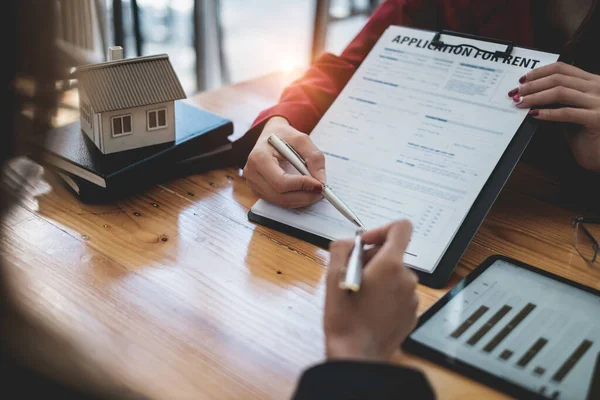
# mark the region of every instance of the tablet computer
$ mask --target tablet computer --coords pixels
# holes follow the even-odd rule
[[[402,346],[407,350],[518,398],[571,399],[588,400],[595,385],[595,365],[600,352],[600,291],[581,285],[515,260],[502,256],[493,256],[472,272],[420,317],[418,325]]]

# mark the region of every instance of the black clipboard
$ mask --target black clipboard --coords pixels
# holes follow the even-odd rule
[[[588,395],[587,400],[594,400],[600,398],[600,351],[597,355],[596,362],[592,376],[592,381],[590,387],[588,391]]]
[[[428,273],[414,269],[412,270],[418,275],[420,284],[434,288],[443,288],[448,282],[453,272],[507,181],[534,135],[539,125],[539,121],[528,115],[519,128],[490,176],[477,197],[468,213],[433,273]],[[248,220],[308,242],[324,249],[328,249],[331,240],[287,225],[277,221],[255,214],[250,210],[248,214]],[[505,51],[489,51],[477,48],[483,52],[491,53],[498,57],[502,58],[510,56],[515,46],[510,42],[450,31],[443,30],[436,32],[431,43],[436,46],[445,46],[456,47],[462,45],[447,45],[441,40],[443,35],[448,35],[499,44],[507,46]]]

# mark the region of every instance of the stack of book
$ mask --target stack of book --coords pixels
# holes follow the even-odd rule
[[[55,170],[69,188],[84,202],[96,202],[113,201],[141,190],[151,185],[192,173],[202,172],[211,169],[225,166],[228,162],[232,144],[228,138],[233,132],[233,123],[229,120],[181,101],[175,101],[175,141],[104,155],[82,130],[80,120],[52,130],[43,138],[37,138],[34,143],[40,147],[40,161]]]

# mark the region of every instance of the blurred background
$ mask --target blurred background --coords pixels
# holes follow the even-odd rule
[[[308,66],[313,58],[324,51],[339,54],[362,27],[369,16],[380,1],[376,0],[57,0],[58,17],[62,19],[62,48],[70,55],[73,66],[91,62],[105,61],[108,46],[123,45],[126,57],[168,53],[187,94],[253,78],[275,71]]]

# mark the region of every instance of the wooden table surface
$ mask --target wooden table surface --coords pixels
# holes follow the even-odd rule
[[[56,182],[52,193],[41,199],[39,212],[19,205],[4,223],[4,256],[11,262],[20,298],[33,312],[69,334],[78,345],[106,364],[130,386],[156,399],[280,399],[290,397],[301,371],[324,359],[322,323],[323,299],[328,252],[306,243],[249,222],[246,214],[256,200],[235,168],[188,177],[163,184],[112,205],[87,205],[81,203]],[[600,290],[600,269],[587,266],[573,248],[570,218],[577,213],[559,205],[561,196],[556,182],[530,167],[519,165],[462,259],[448,287],[489,256],[500,252]],[[281,90],[296,75],[282,73],[197,95],[192,102],[234,120],[237,136],[245,132],[258,112],[276,101]],[[497,392],[433,364],[405,354],[395,360],[424,370],[441,399],[487,399],[506,398]],[[419,287],[421,312],[448,291]]]

